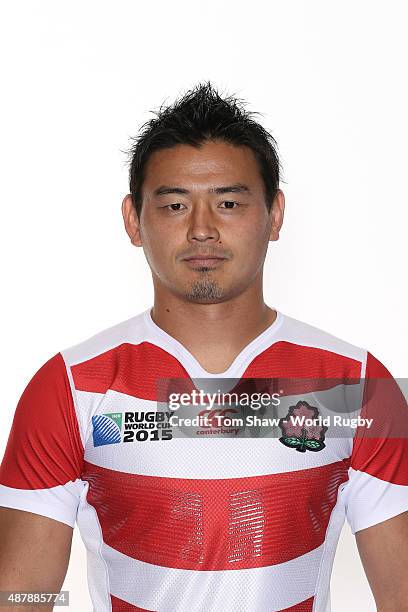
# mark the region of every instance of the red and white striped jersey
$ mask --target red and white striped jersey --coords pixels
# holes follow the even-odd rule
[[[171,435],[171,426],[160,424],[157,392],[159,380],[184,379],[192,388],[199,379],[297,379],[297,383],[283,398],[288,406],[323,407],[322,395],[299,383],[301,378],[354,380],[384,377],[396,383],[389,372],[371,353],[279,311],[274,322],[244,348],[224,373],[208,373],[184,346],[153,322],[149,309],[51,357],[33,376],[19,399],[0,471],[0,505],[47,516],[74,527],[76,522],[87,550],[89,590],[95,611],[208,612],[328,612],[330,608],[330,578],[337,541],[346,518],[353,533],[408,510],[407,438],[363,439],[326,435],[324,444],[318,442],[299,448],[295,430],[286,432],[289,438],[241,436],[205,435],[197,428],[197,435]],[[328,385],[325,394],[336,391]]]

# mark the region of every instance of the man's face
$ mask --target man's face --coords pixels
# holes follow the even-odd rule
[[[260,278],[269,240],[277,240],[283,219],[284,194],[279,190],[269,214],[265,202],[264,186],[258,164],[251,149],[232,145],[221,141],[208,141],[198,149],[185,144],[154,152],[147,163],[142,191],[143,202],[139,221],[131,203],[130,194],[124,198],[122,210],[127,231],[135,246],[142,246],[152,272],[155,289],[167,290],[185,299],[199,303],[212,303],[225,301],[242,293]],[[216,257],[219,259],[187,260],[193,257]]]

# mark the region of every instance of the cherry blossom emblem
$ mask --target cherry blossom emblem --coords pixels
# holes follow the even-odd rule
[[[324,439],[324,435],[328,428],[318,423],[321,419],[317,408],[308,404],[306,401],[299,401],[296,405],[290,407],[287,416],[280,419],[279,426],[282,431],[282,437],[278,438],[281,443],[290,448],[294,448],[300,452],[306,452],[306,450],[315,451],[321,451],[325,446]]]

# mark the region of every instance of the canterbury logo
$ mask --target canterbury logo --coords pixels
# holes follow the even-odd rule
[[[231,408],[227,408],[223,409],[219,409],[205,410],[200,411],[199,415],[200,419],[206,420],[208,424],[202,426],[204,427],[219,427],[222,423],[224,417],[228,416],[232,413],[238,413],[238,410]],[[219,418],[216,419],[214,418],[217,414]]]

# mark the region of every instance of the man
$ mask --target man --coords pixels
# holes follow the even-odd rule
[[[151,269],[154,288],[153,307],[53,356],[33,375],[18,404],[0,474],[1,590],[59,591],[67,569],[73,526],[77,522],[88,553],[88,580],[94,611],[220,612],[329,611],[329,581],[336,546],[345,516],[351,525],[379,611],[408,611],[408,480],[405,438],[329,436],[329,426],[301,427],[289,422],[289,415],[327,415],[337,388],[351,390],[353,379],[365,378],[363,404],[368,415],[381,416],[382,401],[373,405],[366,381],[382,378],[390,382],[404,422],[407,414],[390,373],[371,353],[264,304],[262,285],[263,266],[269,242],[278,240],[283,221],[285,198],[279,187],[279,163],[274,140],[233,97],[222,97],[208,82],[193,89],[146,124],[130,150],[130,192],[121,203],[124,223],[132,244],[143,249]],[[224,390],[240,387],[255,390],[266,380],[287,381],[287,389],[278,388],[285,418],[279,421],[279,437],[260,424],[257,435],[250,425],[230,427],[228,417],[241,414],[239,405],[208,409],[207,401],[170,407],[168,400],[205,388],[206,381],[219,383]],[[201,425],[182,424],[181,416],[200,417],[209,416]]]

